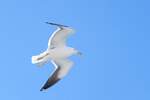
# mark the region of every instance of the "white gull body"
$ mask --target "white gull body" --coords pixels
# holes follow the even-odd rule
[[[47,81],[41,89],[42,90],[40,91],[45,90],[52,86],[65,76],[69,71],[73,64],[73,62],[66,58],[72,55],[81,55],[81,53],[77,50],[71,47],[69,47],[66,45],[66,41],[67,37],[73,33],[74,33],[74,30],[70,27],[58,24],[46,22],[48,23],[46,24],[55,25],[58,27],[56,31],[54,32],[50,38],[48,43],[48,47],[46,51],[36,56],[32,56],[32,62],[33,64],[37,64],[38,66],[42,66],[46,63],[50,61],[51,61],[54,66],[55,66],[55,70],[54,71]]]

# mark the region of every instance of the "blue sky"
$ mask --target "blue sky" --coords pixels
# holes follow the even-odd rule
[[[0,52],[1,57],[0,84],[0,99],[3,100],[150,100],[150,72],[150,65],[149,61],[150,57],[150,33],[149,27],[150,19],[150,15],[149,11],[150,9],[148,0],[42,0],[1,0],[0,3],[0,43],[1,47]],[[76,34],[68,39],[68,45],[76,48],[83,53],[83,57],[74,57],[70,58],[75,62],[75,64],[69,75],[62,80],[57,84],[44,93],[39,91],[44,82],[45,82],[54,68],[51,64],[47,64],[42,68],[37,68],[35,65],[31,64],[31,56],[38,54],[45,50],[47,47],[48,38],[55,29],[55,28],[45,24],[46,21],[54,22],[71,26],[76,30]]]

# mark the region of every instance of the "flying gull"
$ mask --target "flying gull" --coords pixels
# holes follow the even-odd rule
[[[46,63],[51,61],[52,63],[55,67],[55,69],[51,76],[50,76],[46,82],[40,90],[41,91],[45,90],[52,86],[65,76],[67,75],[73,64],[73,62],[68,59],[69,56],[76,55],[81,55],[81,52],[71,47],[68,47],[66,44],[66,40],[68,36],[74,33],[74,31],[71,27],[64,25],[54,23],[46,22],[48,24],[52,25],[57,26],[57,30],[53,32],[51,37],[49,39],[48,43],[48,47],[46,51],[38,55],[34,56],[32,56],[32,63],[38,65],[38,66],[42,66]]]

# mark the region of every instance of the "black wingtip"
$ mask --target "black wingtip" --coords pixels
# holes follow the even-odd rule
[[[41,92],[45,90],[47,90],[42,87],[40,90]]]
[[[53,25],[54,23],[49,22],[45,22],[47,24],[49,24]]]
[[[52,76],[49,77],[49,78],[44,85],[40,90],[41,91],[45,90],[56,84],[59,80],[61,80],[58,76],[59,72],[61,67],[58,67],[54,72],[52,75]]]
[[[49,88],[57,83],[60,79],[55,79],[57,80],[51,80],[50,84],[49,82],[44,85],[40,90],[41,91],[47,90]]]
[[[58,24],[50,22],[44,22],[47,24],[53,25],[61,27],[68,27],[70,26],[62,25],[63,24]]]
[[[41,88],[40,91],[43,91],[45,89]]]

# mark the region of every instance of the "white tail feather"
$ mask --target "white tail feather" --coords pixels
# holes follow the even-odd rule
[[[46,57],[42,54],[36,56],[32,56],[32,63],[35,64],[40,67],[41,66],[42,66],[48,61],[44,58]]]

